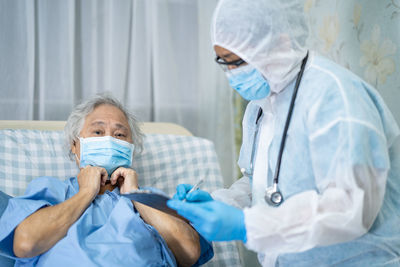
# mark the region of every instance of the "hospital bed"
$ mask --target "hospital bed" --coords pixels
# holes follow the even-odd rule
[[[223,186],[222,178],[217,158],[213,144],[208,140],[194,136],[186,129],[181,126],[170,123],[145,123],[141,125],[142,131],[146,134],[143,153],[135,156],[133,166],[139,175],[139,184],[143,186],[152,186],[162,190],[171,196],[174,194],[176,186],[181,183],[189,183],[193,184],[201,178],[205,178],[201,189],[212,191]],[[41,176],[50,176],[64,179],[74,176],[78,173],[78,169],[73,160],[69,159],[63,133],[64,121],[0,121],[0,190],[12,196],[22,195],[27,185],[31,180]],[[237,244],[233,242],[213,243],[215,256],[211,261],[203,266],[241,266]]]

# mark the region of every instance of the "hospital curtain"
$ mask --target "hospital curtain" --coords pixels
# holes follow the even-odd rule
[[[144,121],[168,121],[180,124],[187,128],[195,135],[211,139],[215,144],[227,185],[238,175],[235,163],[241,140],[241,120],[246,103],[230,89],[223,74],[214,63],[209,33],[209,27],[213,10],[218,0],[86,0],[82,1],[46,0],[0,0],[0,119],[16,119],[65,120],[74,105],[98,92],[110,91]],[[308,43],[312,49],[332,59],[373,84],[382,95],[398,122],[400,122],[400,86],[399,63],[400,25],[400,0],[371,1],[339,0],[326,1],[318,0],[304,0],[304,11],[309,22],[311,35]]]
[[[0,0],[0,119],[43,120],[65,120],[73,106],[98,92],[110,91],[143,121],[160,121],[177,123],[187,128],[195,135],[212,140],[215,145],[227,184],[233,183],[235,161],[232,107],[232,93],[222,72],[213,61],[214,54],[212,50],[209,32],[212,14],[217,0],[85,0],[81,1],[47,0]]]

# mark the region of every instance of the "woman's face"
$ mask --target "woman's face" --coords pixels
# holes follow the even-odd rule
[[[127,119],[125,115],[121,110],[116,107],[107,104],[103,104],[95,108],[85,119],[84,124],[80,133],[79,136],[83,138],[92,137],[96,137],[109,136],[126,141],[133,144],[132,133]],[[80,158],[80,143],[78,138],[71,146],[72,153],[76,154],[78,159]]]

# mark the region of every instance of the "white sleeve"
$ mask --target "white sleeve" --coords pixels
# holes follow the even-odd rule
[[[215,191],[211,194],[214,199],[224,202],[228,204],[236,207],[242,209],[251,205],[251,190],[250,179],[247,177],[242,177],[237,181],[228,189],[219,189]]]
[[[270,253],[275,254],[305,251],[316,246],[323,246],[352,240],[366,233],[372,225],[382,205],[390,162],[385,137],[374,128],[348,121],[339,121],[310,136],[310,148],[312,156],[312,171],[318,190],[314,191],[305,191],[289,198],[278,208],[271,207],[263,203],[244,210],[247,235],[246,247],[260,253]],[[320,153],[328,148],[332,149],[331,153]],[[334,138],[339,131],[340,137]]]

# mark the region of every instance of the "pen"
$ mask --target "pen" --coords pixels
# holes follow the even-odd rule
[[[201,184],[203,183],[204,179],[200,179],[187,193],[186,195],[198,189]],[[183,201],[185,202],[186,201],[186,197]]]

